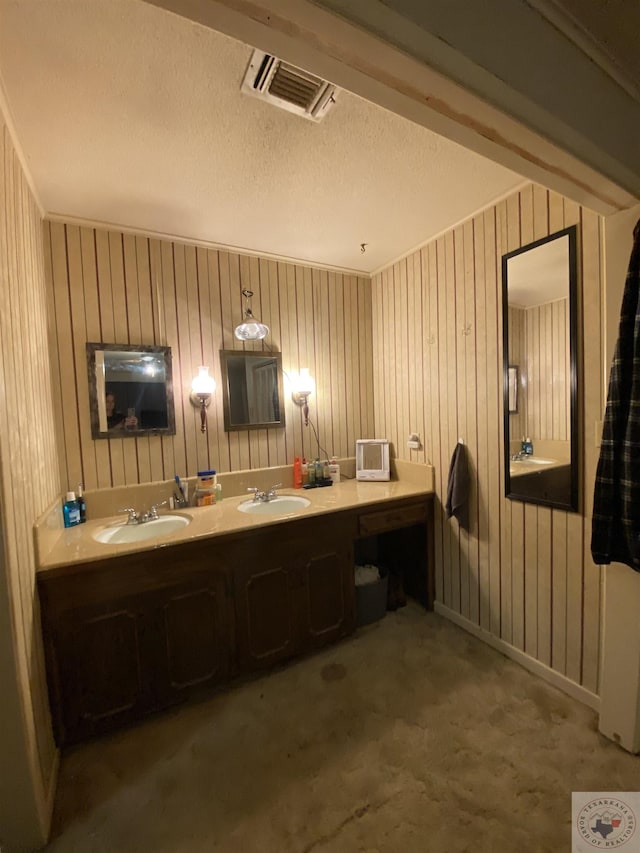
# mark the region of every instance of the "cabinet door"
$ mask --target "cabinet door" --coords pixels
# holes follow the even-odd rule
[[[57,715],[58,739],[60,743],[72,742],[88,735],[102,732],[141,716],[156,707],[148,666],[148,615],[143,608],[141,599],[131,598],[104,605],[81,608],[65,613],[61,620],[54,642],[55,657],[60,678],[61,706]]]
[[[355,595],[353,550],[350,545],[344,544],[336,548],[316,549],[315,553],[303,559],[300,568],[302,575],[302,583],[300,601],[300,615],[302,619],[303,642],[304,648],[316,648],[336,640],[354,630],[355,624]]]
[[[181,700],[201,688],[223,682],[228,678],[231,646],[225,577],[224,573],[213,573],[156,593],[153,607],[156,654],[156,687],[160,704],[165,705]]]
[[[262,554],[241,557],[235,570],[236,644],[237,660],[240,671],[249,671],[268,667],[297,653],[300,648],[300,635],[296,613],[296,588],[300,583],[300,569],[285,558],[266,558]],[[255,565],[257,559],[260,565]]]

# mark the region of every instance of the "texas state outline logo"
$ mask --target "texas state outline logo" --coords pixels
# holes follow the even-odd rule
[[[615,850],[627,847],[625,853],[640,851],[640,837],[635,835],[637,822],[634,809],[616,793],[574,792],[572,798],[574,828],[572,849],[573,853],[581,853],[585,850]],[[626,798],[635,800],[639,795],[629,792]]]

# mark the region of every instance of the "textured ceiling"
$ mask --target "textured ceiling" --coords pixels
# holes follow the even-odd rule
[[[521,177],[426,130],[342,90],[328,116],[319,125],[239,93],[252,48],[136,0],[0,0],[0,74],[19,143],[46,213],[281,255],[314,263],[371,272],[483,207],[521,183]]]

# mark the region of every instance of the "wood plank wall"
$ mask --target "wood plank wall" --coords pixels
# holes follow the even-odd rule
[[[51,733],[35,583],[35,563],[32,524],[60,493],[57,452],[53,424],[52,390],[47,342],[46,290],[43,261],[41,219],[0,112],[0,398],[0,540],[3,548],[0,557],[1,608],[8,607],[11,612],[0,614],[2,659],[15,659],[16,672],[6,667],[3,682],[3,722],[0,738],[12,739],[10,750],[21,750],[23,742],[31,779],[26,783],[22,776],[20,762],[2,771],[12,775],[13,795],[10,803],[0,805],[4,835],[3,842],[10,843],[11,831],[18,832],[17,822],[26,820],[26,792],[32,787],[38,819],[22,827],[21,848],[41,846],[47,828],[55,781],[56,752]],[[18,729],[12,725],[14,704],[21,708]],[[14,677],[17,673],[18,681],[16,698]]]
[[[436,527],[437,599],[458,614],[593,692],[598,692],[601,597],[600,569],[592,564],[589,551],[592,492],[598,451],[594,439],[594,424],[602,417],[601,270],[601,220],[596,214],[540,187],[531,185],[484,211],[373,277],[373,295],[375,432],[392,440],[398,458],[432,462],[436,468],[437,516]],[[502,384],[501,255],[572,224],[579,225],[581,339],[588,343],[579,355],[581,513],[570,513],[504,499]],[[456,520],[447,521],[443,511],[450,458],[459,436],[466,442],[472,473],[469,532],[459,529]],[[424,451],[408,451],[405,440],[412,430],[421,433]]]
[[[519,366],[518,412],[510,415],[510,432],[513,451],[520,448],[514,447],[526,433],[534,443],[539,440],[570,441],[570,387],[568,382],[570,358],[568,328],[568,299],[562,299],[528,308],[509,306],[509,363]]]
[[[567,298],[527,309],[524,313],[526,321],[525,340],[527,383],[527,427],[533,439],[570,441],[570,369],[569,306]]]
[[[526,336],[525,309],[509,306],[508,311],[509,345],[509,364],[518,368],[517,411],[509,415],[509,428],[512,452],[517,452],[521,447],[522,439],[527,431],[527,359]]]
[[[79,482],[94,488],[172,479],[175,473],[189,477],[203,468],[231,471],[292,463],[295,455],[317,456],[318,448],[311,428],[303,427],[300,408],[293,404],[285,382],[286,429],[224,432],[219,349],[263,349],[262,343],[241,344],[232,333],[242,316],[242,288],[253,290],[252,311],[271,328],[265,344],[282,354],[286,375],[307,366],[316,381],[316,393],[310,398],[310,416],[316,425],[321,445],[330,454],[353,456],[356,438],[373,436],[373,384],[371,324],[371,284],[369,279],[115,231],[45,221],[44,238],[51,315],[55,318],[52,347],[55,386],[59,402],[54,413],[60,446],[62,488],[75,488]],[[87,341],[168,345],[172,348],[177,435],[162,437],[91,440],[85,346]],[[189,401],[190,384],[200,364],[208,364],[219,386],[208,411],[208,434],[200,434],[198,412]]]

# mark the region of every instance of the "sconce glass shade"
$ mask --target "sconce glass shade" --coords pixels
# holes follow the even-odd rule
[[[293,393],[297,394],[300,396],[307,396],[314,393],[315,389],[315,383],[309,372],[309,368],[301,368],[297,378],[294,382]]]
[[[192,403],[200,409],[201,427],[201,432],[206,432],[207,426],[206,410],[210,403],[212,395],[216,388],[216,383],[213,377],[209,375],[209,366],[200,366],[198,369],[198,374],[192,381],[190,398]]]
[[[191,387],[192,392],[197,395],[210,395],[216,390],[216,383],[214,378],[209,375],[209,366],[200,366],[198,369],[198,375],[193,379]]]
[[[269,327],[256,319],[253,314],[250,303],[253,292],[249,290],[243,289],[242,294],[246,300],[246,304],[244,312],[244,320],[235,329],[234,333],[236,338],[243,341],[262,340],[269,334]]]
[[[302,407],[305,426],[308,426],[309,409],[308,402],[309,396],[315,392],[315,383],[309,372],[309,368],[301,368],[297,378],[293,382],[292,398],[295,404]]]

